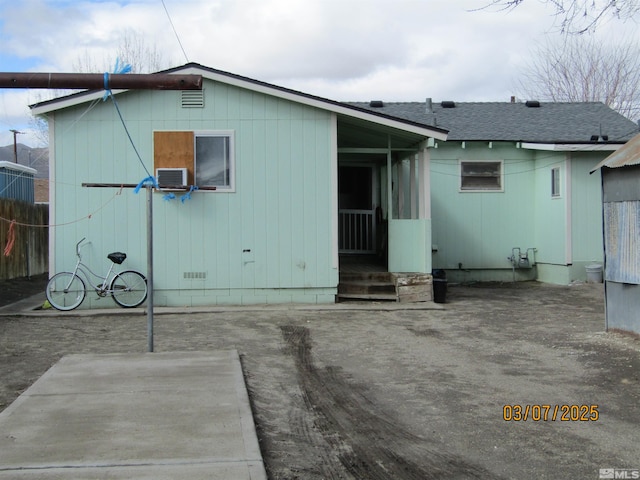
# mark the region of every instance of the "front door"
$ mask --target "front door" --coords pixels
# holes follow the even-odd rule
[[[349,254],[371,254],[376,252],[376,229],[374,189],[376,175],[373,166],[347,165],[339,167],[338,177],[339,189],[339,198],[338,202],[339,212],[339,252]]]

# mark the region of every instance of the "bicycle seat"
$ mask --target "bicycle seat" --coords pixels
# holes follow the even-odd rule
[[[108,259],[117,264],[122,264],[126,258],[126,254],[124,253],[118,252],[114,252],[109,254],[108,255]]]

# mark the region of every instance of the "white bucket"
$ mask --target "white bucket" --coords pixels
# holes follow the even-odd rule
[[[587,283],[602,283],[603,281],[602,265],[598,264],[592,264],[586,266]]]

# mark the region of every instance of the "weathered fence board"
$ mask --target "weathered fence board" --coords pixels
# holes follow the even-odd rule
[[[4,280],[41,274],[48,272],[48,220],[49,214],[48,205],[42,204],[34,204],[8,199],[0,199],[0,280]],[[10,239],[9,234],[12,219],[16,221],[14,228],[14,244],[8,256],[4,256],[4,251]]]

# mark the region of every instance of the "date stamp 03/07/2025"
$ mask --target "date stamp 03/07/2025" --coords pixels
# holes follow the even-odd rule
[[[553,405],[547,404],[527,404],[523,405],[517,404],[510,405],[503,405],[503,421],[570,421],[574,422],[579,421],[596,421],[600,419],[598,405],[576,404]]]

